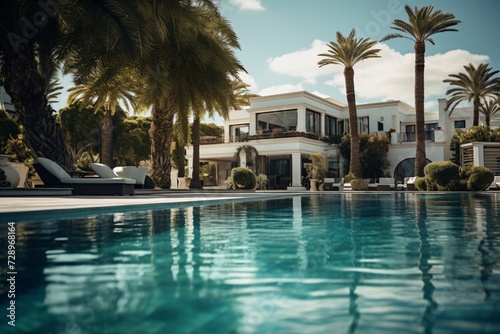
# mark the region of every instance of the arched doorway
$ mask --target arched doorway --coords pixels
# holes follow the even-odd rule
[[[396,166],[396,167],[394,171],[394,177],[397,183],[399,180],[402,184],[404,182],[404,178],[407,177],[413,177],[415,172],[415,158],[408,158],[403,160]],[[428,159],[426,159],[426,164],[432,162]]]

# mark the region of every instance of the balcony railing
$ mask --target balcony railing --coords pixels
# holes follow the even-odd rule
[[[224,139],[223,136],[201,136],[200,139],[200,145],[215,144],[217,144],[224,143]]]
[[[285,131],[281,132],[271,132],[258,134],[254,135],[250,135],[247,140],[275,139],[278,138],[297,137],[301,137],[318,140],[319,136],[316,134],[307,132],[293,131]]]
[[[408,132],[404,133],[400,133],[399,136],[399,141],[400,143],[411,142],[415,142],[416,140],[416,136],[415,132]],[[432,131],[425,131],[425,140],[428,141],[435,141],[435,135],[434,130],[430,130]]]

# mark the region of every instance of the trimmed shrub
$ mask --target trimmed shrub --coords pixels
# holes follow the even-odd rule
[[[450,161],[441,161],[439,162],[433,162],[426,165],[424,169],[424,173],[431,181],[436,183],[438,186],[446,188],[448,187],[452,180],[458,180],[460,172],[459,173],[460,168],[459,166]]]
[[[427,186],[428,182],[427,178],[423,177],[417,177],[419,178],[415,179],[414,184],[415,188],[420,191],[425,191],[427,190]]]
[[[231,174],[232,181],[234,185],[237,189],[254,189],[256,186],[256,177],[254,173],[251,169],[247,168],[239,167],[237,167],[232,169]]]
[[[471,166],[470,169],[469,175],[467,183],[467,189],[473,191],[477,191],[484,190],[489,187],[489,185],[493,182],[494,178],[493,172],[489,169],[485,167],[479,166]]]
[[[267,175],[264,174],[260,174],[256,176],[256,189],[261,190],[266,190],[266,185],[268,181],[268,179]]]

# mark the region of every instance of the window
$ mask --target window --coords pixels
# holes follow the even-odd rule
[[[325,119],[325,134],[327,137],[331,137],[337,134],[337,119],[333,117],[329,116],[326,116]]]
[[[383,122],[378,121],[377,124],[378,129],[376,130],[380,131],[384,131],[384,126]]]
[[[361,117],[363,118],[358,118],[358,132],[361,133],[369,133],[369,118],[367,117]]]
[[[230,137],[231,135],[230,141],[233,142],[243,142],[248,140],[249,131],[249,127],[248,124],[244,124],[240,125],[234,125],[230,127]]]
[[[464,120],[457,120],[459,121],[455,121],[454,124],[455,128],[466,128],[466,121]]]
[[[296,130],[297,126],[297,110],[293,109],[294,110],[286,110],[273,112],[261,113],[257,114],[257,121],[258,129],[257,129],[259,133],[265,133],[275,131],[289,131]]]
[[[307,109],[306,112],[306,132],[313,133],[317,135],[320,135],[320,114],[316,112]]]

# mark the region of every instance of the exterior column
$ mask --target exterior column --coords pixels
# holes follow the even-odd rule
[[[306,126],[305,122],[306,116],[306,109],[305,107],[301,107],[297,109],[297,128],[296,130],[300,132],[305,132],[306,130]]]
[[[292,182],[292,187],[302,187],[302,177],[301,179],[302,163],[301,154],[299,153],[292,153],[292,177],[291,184]]]

